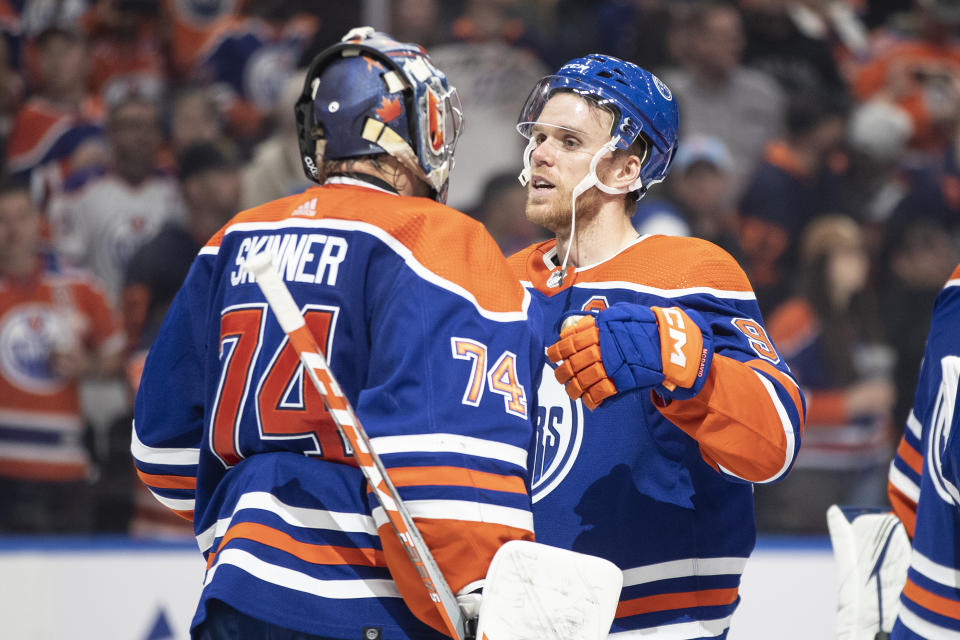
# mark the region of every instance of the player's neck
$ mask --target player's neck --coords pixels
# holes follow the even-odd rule
[[[604,203],[596,215],[587,217],[578,216],[568,265],[576,268],[593,265],[604,261],[615,255],[639,236],[625,212],[621,201]],[[557,255],[561,257],[565,255],[570,238],[569,231],[565,234],[557,233]]]

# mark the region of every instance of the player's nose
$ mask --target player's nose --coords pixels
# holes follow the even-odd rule
[[[554,158],[553,147],[548,140],[544,140],[536,146],[531,154],[531,159],[535,164],[542,165],[549,165],[553,163]]]

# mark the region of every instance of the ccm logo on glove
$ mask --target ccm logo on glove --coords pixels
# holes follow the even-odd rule
[[[671,391],[678,387],[691,387],[699,376],[703,376],[706,360],[706,354],[703,344],[702,332],[683,310],[677,307],[651,307],[660,328],[659,334],[664,377],[665,375],[664,387]]]
[[[551,361],[559,364],[554,374],[572,399],[580,398],[592,410],[608,397],[634,389],[651,388],[664,399],[687,399],[696,395],[705,383],[713,353],[713,340],[709,327],[696,312],[683,310],[678,307],[665,308],[619,303],[597,314],[581,318],[574,324],[565,321],[559,341],[548,349],[547,354]]]

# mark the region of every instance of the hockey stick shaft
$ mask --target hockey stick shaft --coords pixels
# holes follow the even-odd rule
[[[321,396],[340,433],[349,444],[361,470],[374,492],[452,637],[456,640],[464,640],[466,634],[464,618],[454,595],[442,574],[413,520],[370,442],[350,403],[337,382],[290,292],[273,265],[272,258],[268,251],[248,258],[243,267],[255,276],[256,281],[289,341],[298,355],[310,379]]]

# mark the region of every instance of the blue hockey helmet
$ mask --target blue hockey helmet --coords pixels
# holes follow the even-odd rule
[[[462,113],[456,89],[448,84],[445,75],[433,65],[425,50],[417,44],[401,43],[370,27],[359,27],[348,32],[341,41],[316,55],[307,72],[303,90],[295,106],[295,113],[301,159],[308,179],[319,181],[318,162],[387,153],[391,155],[431,187],[434,200],[445,202],[454,149],[462,127]]]
[[[639,178],[629,190],[644,190],[665,178],[677,147],[679,122],[677,102],[670,90],[659,78],[635,64],[607,55],[591,54],[567,62],[555,74],[541,79],[531,92],[522,108],[517,128],[522,135],[529,138],[531,126],[535,123],[547,101],[557,92],[565,91],[575,93],[612,112],[613,120],[610,134],[616,148],[629,149],[642,133],[651,145],[643,161]]]

